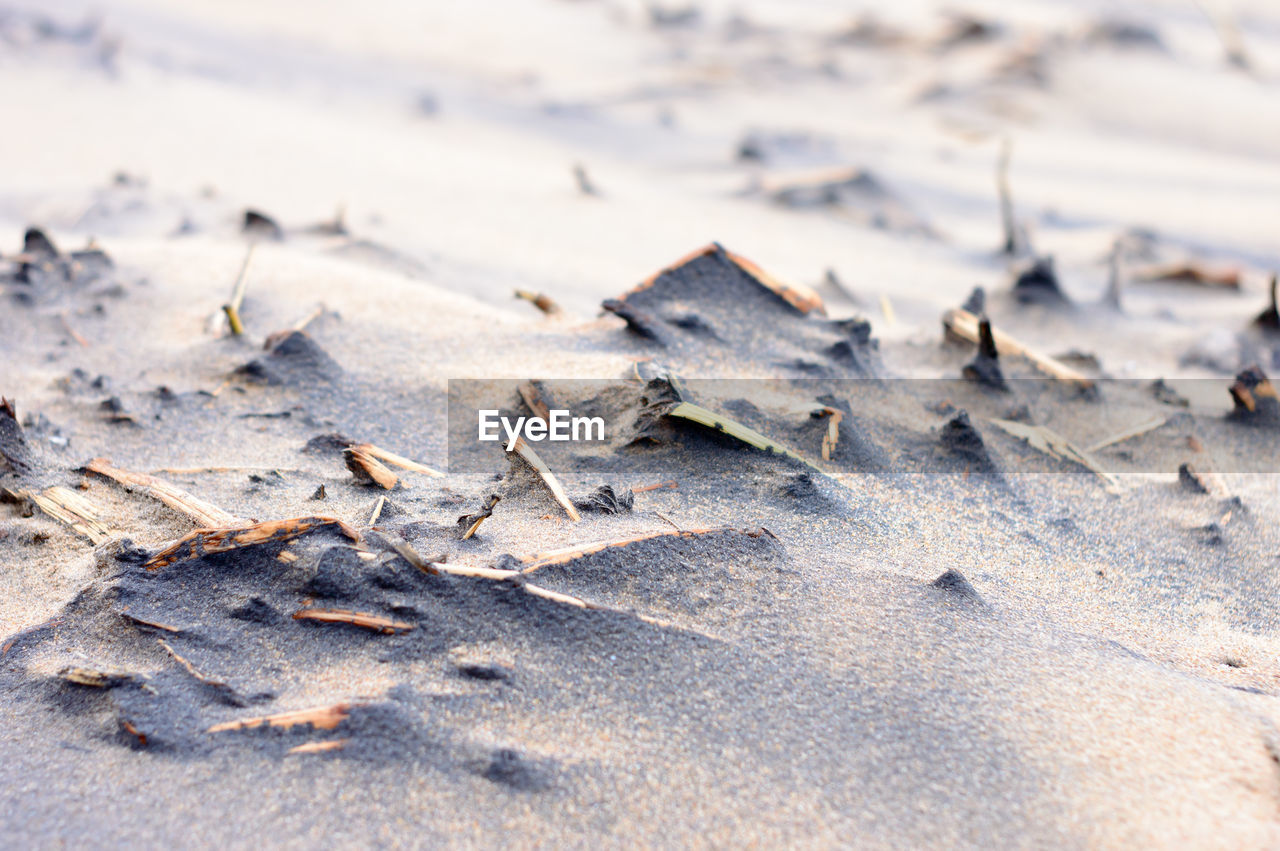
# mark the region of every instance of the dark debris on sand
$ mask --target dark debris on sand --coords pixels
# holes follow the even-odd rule
[[[821,300],[812,291],[777,281],[755,265],[715,244],[692,254],[618,298],[604,301],[603,308],[625,320],[629,330],[647,344],[664,350],[663,357],[682,372],[722,365],[731,360],[767,373],[797,376],[870,377],[881,373],[877,342],[872,338],[869,323],[859,320],[826,320]]]

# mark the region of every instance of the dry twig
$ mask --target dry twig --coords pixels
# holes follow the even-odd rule
[[[132,472],[114,467],[109,459],[97,458],[86,463],[85,469],[111,479],[123,485],[140,488],[149,496],[162,502],[207,528],[226,528],[246,525],[248,521],[231,514],[180,489],[161,479],[142,473]]]
[[[208,728],[205,732],[212,733],[250,729],[265,726],[286,729],[305,724],[320,730],[332,730],[348,717],[352,709],[366,704],[345,702],[328,706],[305,709],[265,716],[259,716],[219,723]]]
[[[239,548],[273,542],[284,542],[322,528],[334,528],[352,540],[359,541],[359,534],[344,522],[335,518],[311,516],[244,525],[237,528],[209,529],[197,529],[150,558],[145,565],[150,570],[162,568],[186,559],[230,551]]]
[[[573,522],[579,522],[581,517],[577,510],[567,496],[560,483],[550,469],[522,437],[517,439],[514,450],[523,459],[537,472],[562,508]]]
[[[313,620],[325,623],[339,623],[352,625],[389,635],[411,630],[415,627],[407,622],[396,621],[373,614],[340,609],[316,608],[303,608],[293,614],[293,620]]]
[[[245,295],[246,285],[246,274],[256,246],[256,242],[251,242],[237,277],[230,301],[223,305],[223,310],[227,318],[231,333],[238,336],[244,333],[244,329],[239,312]]]
[[[1076,385],[1084,389],[1091,389],[1095,386],[1092,379],[1053,358],[1031,349],[1000,330],[992,329],[992,335],[999,354],[1023,357],[1032,363],[1036,368],[1055,379]],[[980,340],[980,322],[975,315],[961,308],[948,310],[943,319],[944,327],[948,333],[971,343],[978,344]]]

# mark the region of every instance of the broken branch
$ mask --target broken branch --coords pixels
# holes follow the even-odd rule
[[[273,542],[284,542],[323,528],[335,528],[351,540],[359,541],[359,534],[344,522],[335,518],[314,516],[265,522],[226,529],[197,529],[150,558],[145,565],[150,571],[191,558],[226,552],[239,548]]]

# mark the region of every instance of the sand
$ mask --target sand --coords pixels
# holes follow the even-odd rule
[[[469,5],[372,3],[348,10],[289,3],[10,4],[0,17],[8,173],[0,198],[0,391],[17,415],[0,426],[0,807],[6,844],[388,845],[721,845],[1273,847],[1280,842],[1277,424],[1257,386],[1243,415],[1228,390],[1247,366],[1280,373],[1275,337],[1250,323],[1266,306],[1280,210],[1277,15],[1266,3],[1231,3],[1252,69],[1230,65],[1218,30],[1196,6],[1152,0],[1127,8],[1122,38],[1110,3],[966,3],[969,26],[923,0],[880,10],[820,2],[700,2],[696,18],[625,2],[545,0]],[[536,447],[582,515],[576,523],[525,463],[466,440],[470,400],[530,414],[512,385],[536,379],[548,400],[605,417],[610,435],[601,444]],[[103,456],[123,470],[152,474],[244,522],[331,518],[285,525],[271,541],[215,553],[217,538],[156,558],[199,525],[180,510],[84,468]],[[944,337],[942,322],[981,285],[991,325],[1082,379],[1063,382],[1006,351],[996,359],[1005,391],[962,377],[977,348]],[[367,442],[447,475],[396,468],[394,489],[359,483],[342,450]],[[105,531],[78,533],[32,501],[58,487],[92,503]],[[1051,255],[1063,302],[1024,304],[1014,281],[1034,258]],[[208,731],[236,721],[335,705],[334,724]],[[1039,451],[1009,431],[1043,426],[1083,450],[1099,470]],[[750,429],[782,451],[768,452],[682,416],[680,400]],[[1006,138],[1017,247],[1005,255],[995,171]],[[1237,288],[1139,279],[1187,263],[1238,278]],[[230,335],[222,309],[244,267],[243,336]],[[374,629],[309,616],[332,610],[367,615]],[[246,209],[271,218],[279,233],[244,232]],[[616,514],[589,497],[605,484],[624,497]],[[554,299],[554,315],[512,295],[518,288]],[[493,493],[501,497],[470,539],[462,536]],[[1119,304],[1106,296],[1119,243]]]

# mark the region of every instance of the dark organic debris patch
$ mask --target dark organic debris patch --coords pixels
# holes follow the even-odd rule
[[[1233,402],[1233,409],[1229,416],[1233,421],[1254,425],[1262,425],[1270,427],[1280,427],[1280,404],[1274,386],[1262,370],[1256,365],[1247,368],[1238,374],[1235,381],[1229,389]]]
[[[962,373],[965,378],[994,389],[1001,390],[1008,390],[998,361],[999,353],[989,320],[984,317],[979,322],[978,350],[974,359],[962,369]]]

